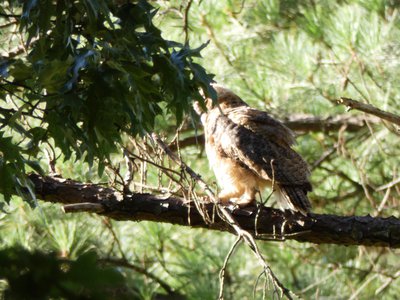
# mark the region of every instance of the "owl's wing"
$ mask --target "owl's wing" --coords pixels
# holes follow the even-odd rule
[[[299,154],[289,147],[293,140],[293,136],[286,136],[291,131],[275,120],[270,117],[267,117],[251,110],[252,114],[246,114],[250,111],[247,107],[246,110],[237,109],[224,115],[220,115],[217,120],[220,130],[216,129],[214,139],[219,139],[219,146],[226,156],[236,161],[244,167],[249,169],[265,180],[271,180],[281,191],[289,208],[303,212],[308,212],[311,206],[306,195],[312,189],[309,180],[310,172],[306,163]],[[248,125],[245,118],[254,124]]]
[[[238,107],[232,108],[224,110],[225,115],[235,123],[243,126],[253,132],[275,142],[276,143],[289,146],[295,143],[294,134],[292,131],[279,121],[273,118],[266,112],[255,109],[248,106],[242,106]]]

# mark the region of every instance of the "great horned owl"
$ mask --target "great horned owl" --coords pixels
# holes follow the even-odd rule
[[[299,154],[290,147],[294,142],[294,135],[291,130],[265,112],[251,108],[239,97],[230,90],[219,85],[213,84],[218,96],[218,105],[213,106],[211,99],[206,99],[207,112],[200,114],[205,133],[205,143],[207,156],[221,190],[218,196],[221,202],[225,204],[232,202],[242,207],[255,203],[256,193],[269,185],[278,193],[278,201],[281,206],[305,214],[309,212],[311,205],[307,197],[307,192],[312,190],[309,178],[310,172],[306,163]],[[199,105],[197,109],[199,113]]]

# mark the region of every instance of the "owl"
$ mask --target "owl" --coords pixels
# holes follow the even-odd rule
[[[293,132],[279,121],[273,118],[266,112],[252,108],[230,90],[219,85],[213,84],[218,96],[218,103],[214,104],[211,99],[205,98],[207,112],[202,112],[199,105],[195,106],[196,111],[201,114],[201,121],[204,127],[205,139],[205,148],[209,163],[215,174],[220,191],[218,197],[222,204],[233,204],[243,207],[255,204],[257,193],[270,186],[277,195],[278,202],[282,208],[300,212],[305,215],[310,211],[311,205],[306,193],[313,189],[309,180],[310,172],[307,164],[298,153],[291,148],[295,141]]]

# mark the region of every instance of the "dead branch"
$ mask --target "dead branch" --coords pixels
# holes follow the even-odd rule
[[[369,104],[364,103],[348,98],[342,97],[337,101],[339,105],[340,104],[347,106],[350,109],[356,109],[364,112],[368,114],[374,115],[380,118],[400,126],[400,116],[397,115],[389,112],[384,111]]]
[[[250,232],[256,239],[278,241],[293,240],[318,244],[358,245],[400,248],[400,219],[394,217],[384,218],[376,218],[369,216],[341,216],[321,214],[313,214],[307,217],[297,213],[285,212],[272,208],[262,207],[257,214],[257,208],[252,208],[230,210],[232,215],[243,230]],[[235,232],[229,224],[216,215],[214,223],[206,223],[195,207],[193,203],[186,203],[184,199],[176,197],[160,196],[149,194],[130,194],[122,195],[113,189],[94,184],[87,184],[55,177],[42,177],[36,174],[28,175],[34,184],[38,198],[49,202],[64,204],[79,204],[83,203],[102,204],[103,210],[98,213],[98,206],[89,207],[89,211],[101,214],[117,220],[144,221],[165,222],[185,226],[231,232]],[[210,216],[215,212],[213,203],[208,203],[204,205]]]

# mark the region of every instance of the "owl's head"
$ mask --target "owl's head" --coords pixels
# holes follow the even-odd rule
[[[217,93],[218,104],[220,105],[221,109],[227,108],[231,108],[241,106],[247,106],[247,104],[238,96],[235,93],[228,89],[216,83],[212,83],[211,85]],[[209,110],[213,108],[214,107],[213,103],[211,99],[207,98],[206,101],[206,105]]]

